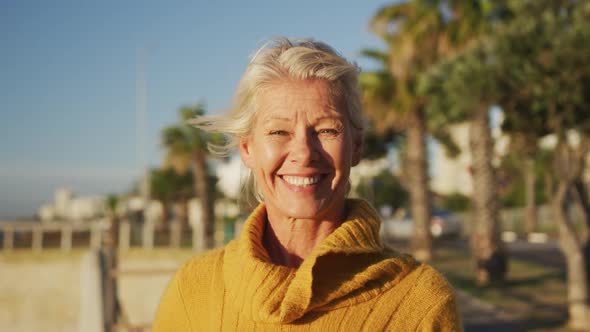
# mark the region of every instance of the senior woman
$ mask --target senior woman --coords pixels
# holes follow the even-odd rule
[[[253,189],[260,202],[246,221],[240,236],[225,247],[194,258],[178,271],[162,297],[154,325],[154,331],[273,331],[277,330],[352,331],[452,331],[461,330],[453,291],[443,277],[430,267],[385,247],[379,240],[379,216],[366,201],[347,198],[350,169],[360,161],[363,129],[357,67],[347,61],[326,44],[310,40],[293,41],[279,38],[258,51],[249,64],[236,93],[234,112],[226,117],[208,117],[196,119],[194,125],[208,131],[226,133],[230,139],[228,145],[216,148],[225,151],[238,147],[243,162],[253,177]]]

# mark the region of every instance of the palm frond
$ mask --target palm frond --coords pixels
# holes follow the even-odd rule
[[[373,17],[369,24],[370,29],[377,35],[385,39],[389,36],[396,34],[399,30],[400,27],[406,19],[413,16],[415,11],[414,3],[410,2],[404,2],[402,3],[398,3],[381,7]]]
[[[446,126],[440,127],[440,126],[436,128],[429,128],[432,135],[443,147],[447,156],[447,157],[454,158],[458,156],[461,152],[459,145],[455,141],[447,128],[450,126]]]
[[[386,52],[381,50],[375,49],[362,49],[359,53],[362,57],[368,58],[377,62],[383,66],[383,67],[387,67],[390,61],[390,57],[389,53]]]

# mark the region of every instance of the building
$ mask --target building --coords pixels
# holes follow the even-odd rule
[[[55,191],[54,202],[42,206],[38,211],[38,215],[41,221],[71,221],[88,220],[104,216],[106,206],[105,197],[93,196],[77,197],[71,189],[64,188],[60,188]]]
[[[461,152],[454,158],[447,156],[445,149],[438,143],[434,143],[431,152],[430,160],[431,186],[432,190],[439,194],[445,195],[457,193],[469,196],[473,193],[473,186],[471,168],[471,154],[469,144],[469,123],[465,122],[460,124],[452,125],[449,131],[452,138],[459,148]],[[490,119],[491,133],[494,144],[494,150],[495,154],[492,163],[496,166],[500,166],[501,158],[508,152],[509,137],[503,134],[500,127],[503,120],[503,113],[498,109],[493,109],[490,113]]]

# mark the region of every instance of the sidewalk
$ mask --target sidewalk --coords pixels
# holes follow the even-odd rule
[[[466,332],[487,332],[498,331],[505,332],[528,331],[536,328],[549,329],[554,328],[558,329],[563,327],[563,322],[558,320],[553,322],[524,320],[515,313],[508,312],[494,305],[478,299],[459,289],[456,289],[458,304],[464,327]]]
[[[493,305],[473,297],[467,293],[459,289],[456,289],[458,304],[464,327],[466,332],[474,331],[523,331],[523,326],[517,322],[511,321],[509,315]]]

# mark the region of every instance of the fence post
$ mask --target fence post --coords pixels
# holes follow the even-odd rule
[[[4,229],[3,234],[4,238],[3,249],[6,251],[12,251],[14,247],[14,228],[11,226],[5,226]]]
[[[102,281],[102,271],[101,254],[96,251],[90,251],[82,257],[80,268],[80,300],[78,326],[77,331],[92,332],[105,332],[104,323],[104,318],[103,297],[104,297]]]
[[[192,224],[192,240],[193,250],[197,252],[201,252],[204,251],[205,243],[203,236],[204,230],[203,224],[199,221],[199,222]]]
[[[130,224],[128,220],[122,220],[120,224],[119,239],[119,250],[124,251],[128,251],[130,247],[130,242],[131,228]]]
[[[38,225],[33,228],[32,233],[33,231],[32,238],[32,247],[33,251],[37,252],[41,252],[43,247],[43,227],[42,225]]]
[[[104,315],[106,331],[111,332],[117,331],[116,330],[115,326],[118,320],[119,309],[119,303],[117,295],[117,279],[116,274],[118,267],[117,249],[119,233],[119,219],[114,212],[110,211],[107,213],[108,229],[107,235],[104,240],[104,247],[102,248],[103,262],[103,266],[104,304]]]
[[[181,226],[181,222],[175,219],[171,222],[170,227],[170,246],[174,248],[180,248],[181,244],[181,239],[182,235],[181,230],[182,230]]]
[[[142,234],[142,245],[145,250],[152,250],[154,246],[154,225],[153,223],[146,220],[143,225]]]
[[[61,250],[65,252],[70,252],[72,248],[72,225],[67,225],[61,228]]]

